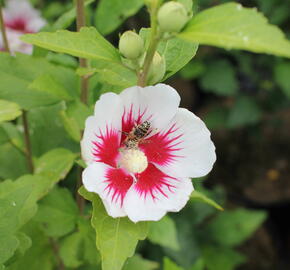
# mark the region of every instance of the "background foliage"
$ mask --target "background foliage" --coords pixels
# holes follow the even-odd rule
[[[286,255],[289,244],[282,235],[288,233],[278,220],[280,206],[289,211],[289,185],[287,181],[289,150],[288,129],[289,125],[290,63],[286,58],[255,54],[231,49],[242,49],[290,57],[290,44],[286,42],[278,28],[271,26],[256,10],[243,8],[236,4],[227,4],[198,14],[177,37],[161,42],[157,50],[166,59],[166,72],[163,80],[180,90],[184,106],[201,116],[213,132],[213,139],[216,143],[218,160],[216,167],[207,179],[194,179],[195,191],[186,208],[180,213],[166,216],[158,222],[132,224],[127,218],[113,219],[107,216],[99,198],[81,188],[80,193],[93,204],[87,202],[84,209],[80,209],[77,200],[78,181],[82,164],[79,152],[79,142],[86,117],[92,113],[93,104],[102,93],[109,91],[119,92],[126,87],[136,84],[137,78],[134,72],[124,66],[117,48],[118,34],[128,29],[135,28],[148,44],[149,20],[142,0],[121,1],[117,0],[86,1],[86,24],[97,28],[84,28],[80,33],[75,33],[75,9],[71,1],[44,1],[33,0],[34,5],[40,9],[48,24],[43,31],[52,32],[26,36],[22,39],[35,45],[33,56],[17,54],[16,58],[0,52],[0,269],[19,270],[28,264],[30,269],[59,269],[150,270],[158,269],[171,270],[195,270],[270,269],[287,269],[289,263]],[[268,17],[270,23],[280,26],[289,37],[289,0],[246,0],[238,2],[247,7],[256,7]],[[27,114],[34,165],[34,174],[30,174],[26,161],[26,152],[23,140],[23,113]],[[80,76],[90,75],[88,106],[79,101],[80,91]],[[194,14],[200,11],[229,1],[200,0],[191,7]],[[90,68],[79,68],[76,56],[90,59]],[[224,48],[220,49],[201,45],[211,45]],[[186,6],[190,1],[180,0]]]

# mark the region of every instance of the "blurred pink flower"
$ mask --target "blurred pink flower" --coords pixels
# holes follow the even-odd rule
[[[4,20],[6,31],[7,36],[10,48],[12,52],[20,52],[28,54],[31,54],[33,46],[25,43],[20,40],[21,35],[28,33],[34,33],[39,31],[46,23],[44,19],[40,15],[39,11],[33,8],[30,2],[26,0],[6,0],[6,6],[3,10]],[[0,48],[3,50],[4,45],[3,44],[2,38],[0,35]]]
[[[113,217],[127,216],[134,222],[149,220],[159,220],[169,211],[176,212],[181,210],[187,202],[193,189],[190,177],[200,177],[205,175],[211,170],[216,159],[215,148],[210,138],[210,132],[199,118],[191,112],[179,107],[180,98],[176,90],[164,83],[143,88],[136,86],[126,89],[118,95],[114,93],[106,93],[96,102],[94,116],[90,116],[86,122],[84,134],[81,144],[83,158],[88,165],[83,174],[83,184],[88,191],[99,194],[109,215]],[[128,143],[128,138],[134,138],[131,133],[137,129],[144,135],[142,139]],[[149,124],[146,129],[144,123]],[[140,124],[143,130],[139,130]]]

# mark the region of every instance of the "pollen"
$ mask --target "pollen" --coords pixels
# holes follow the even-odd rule
[[[130,173],[141,173],[147,168],[148,164],[147,158],[145,154],[141,151],[137,149],[130,149],[122,151],[122,155],[120,161],[120,166],[125,169]]]

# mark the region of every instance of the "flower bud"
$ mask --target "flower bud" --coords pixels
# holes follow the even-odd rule
[[[166,32],[179,32],[184,26],[188,20],[189,19],[186,8],[180,3],[178,2],[171,1],[166,3],[161,6],[158,12],[158,21],[161,31]]]
[[[151,85],[161,81],[165,74],[166,70],[166,66],[164,58],[157,52],[155,52],[152,63],[149,70],[148,77],[148,83]]]
[[[119,42],[119,49],[122,55],[127,58],[130,59],[135,59],[139,57],[143,53],[144,45],[143,40],[139,35],[132,31],[125,31],[121,36]]]

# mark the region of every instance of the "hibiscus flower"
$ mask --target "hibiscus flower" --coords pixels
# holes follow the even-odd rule
[[[124,90],[118,95],[114,93],[106,93],[96,102],[94,116],[90,116],[86,121],[84,134],[81,144],[83,158],[87,165],[82,177],[84,186],[88,191],[98,193],[109,215],[113,217],[121,217],[126,216],[134,222],[149,220],[160,220],[168,211],[175,212],[180,211],[186,204],[193,190],[193,186],[190,178],[203,176],[209,173],[216,159],[215,147],[210,138],[210,133],[203,122],[196,115],[184,108],[179,108],[180,98],[176,90],[166,84],[159,84],[155,86],[141,87],[135,86]],[[139,127],[143,127],[142,135],[136,139],[136,131]],[[145,122],[150,125],[147,131],[143,129]],[[133,145],[129,144],[127,140],[133,140]]]
[[[4,22],[6,30],[6,33],[11,52],[21,52],[27,54],[31,54],[32,52],[33,46],[29,44],[23,42],[19,39],[23,34],[30,33],[35,33],[39,31],[45,24],[45,20],[41,18],[39,11],[33,8],[29,1],[23,0],[6,0],[6,6],[3,10]],[[0,37],[0,50],[4,48],[2,37]]]

